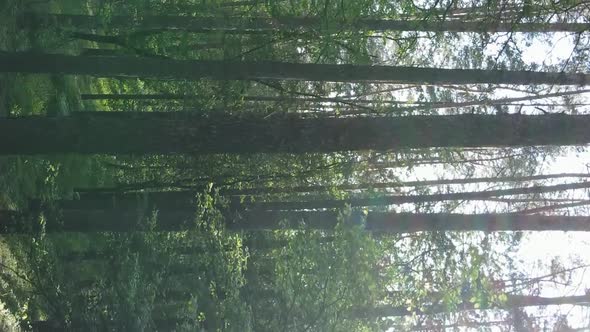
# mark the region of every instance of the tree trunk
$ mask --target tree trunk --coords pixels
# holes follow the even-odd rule
[[[498,304],[487,307],[477,308],[471,303],[464,303],[459,305],[459,310],[511,309],[516,308],[534,306],[559,305],[564,304],[584,304],[590,302],[590,296],[586,295],[558,297],[552,298],[535,296],[513,295],[508,295],[508,301],[503,304]],[[443,305],[439,306],[433,306],[422,311],[416,310],[410,310],[404,306],[397,307],[393,306],[382,306],[370,308],[356,308],[350,311],[352,317],[364,319],[369,318],[396,317],[415,315],[428,315],[452,312]],[[42,332],[62,331],[57,327],[61,325],[51,321],[37,321],[33,323],[33,331]],[[156,319],[157,325],[169,327],[176,326],[177,320],[172,320],[164,324],[162,319]],[[175,312],[179,305],[177,304],[168,304],[172,307],[168,311]],[[158,306],[158,312],[165,311],[165,306]],[[183,295],[178,294],[181,298]]]
[[[380,212],[369,212],[365,218],[355,213],[344,223],[363,227],[368,231],[378,233],[407,233],[433,231],[590,231],[590,217],[501,214],[423,214]],[[63,210],[57,215],[46,215],[45,232],[130,232],[151,229],[144,219],[153,215],[151,210],[126,209]],[[251,231],[306,228],[332,230],[339,222],[338,213],[333,211],[266,211],[256,210],[237,213],[226,212],[225,222],[228,229],[239,231]],[[190,229],[195,219],[194,209],[161,209],[155,215],[157,221],[153,229],[159,231],[180,231]],[[29,224],[16,213],[0,213],[0,234],[18,234],[39,231],[40,227],[37,223]]]
[[[467,310],[508,309],[533,306],[542,306],[568,304],[582,304],[590,302],[590,295],[569,296],[549,298],[547,297],[506,294],[508,299],[504,304],[493,304],[487,307],[475,308],[473,303],[463,303],[458,306],[458,310]],[[423,311],[417,311],[409,310],[405,307],[399,307],[385,306],[365,309],[357,312],[360,316],[369,317],[383,317],[406,316],[411,315],[415,313],[419,315],[429,315],[450,312],[444,305],[428,307]]]
[[[13,154],[92,153],[119,154],[131,153],[150,154],[190,153],[197,154],[226,153],[292,153],[379,150],[436,147],[510,147],[540,145],[581,145],[590,143],[590,115],[543,115],[535,116],[513,115],[474,115],[337,118],[306,119],[290,115],[280,115],[271,118],[226,116],[206,116],[193,113],[165,112],[86,112],[58,118],[34,117],[0,119],[0,155]]]
[[[28,12],[18,18],[19,27],[45,27],[49,26],[72,27],[79,29],[97,29],[104,28],[128,30],[132,29],[141,30],[171,31],[178,30],[192,32],[206,32],[221,31],[240,34],[256,32],[293,31],[318,31],[328,33],[334,33],[343,31],[356,32],[369,30],[378,32],[395,31],[465,32],[491,33],[500,32],[582,32],[590,29],[590,24],[584,23],[528,23],[469,21],[403,20],[385,20],[364,18],[352,20],[328,20],[318,17],[275,17],[271,18],[255,17],[202,17],[180,16],[145,16],[141,17],[123,16],[111,16],[106,21],[103,17],[83,15],[53,14],[41,15]]]
[[[81,100],[183,100],[187,99],[188,100],[201,98],[204,96],[194,95],[172,94],[80,94]]]
[[[483,163],[510,159],[515,160],[513,159],[530,156],[526,153],[516,153],[514,154],[503,155],[496,157],[469,158],[459,159],[448,159],[434,157],[434,158],[411,159],[401,160],[387,161],[373,162],[368,165],[366,169],[367,171],[371,171],[394,168],[425,165],[447,165],[468,164],[468,163],[475,164],[483,164]]]
[[[539,207],[533,208],[528,208],[520,210],[513,213],[518,214],[536,214],[549,211],[554,211],[559,209],[570,208],[574,207],[590,205],[590,200],[584,200],[570,203],[559,204],[547,205]]]
[[[100,77],[131,77],[188,80],[212,79],[219,80],[244,80],[263,79],[307,81],[356,82],[375,82],[405,84],[474,84],[482,83],[497,84],[521,84],[584,85],[590,82],[590,74],[572,73],[459,69],[447,69],[391,66],[308,64],[273,62],[243,62],[192,60],[177,60],[157,58],[141,58],[130,56],[109,57],[97,56],[77,56],[28,52],[0,52],[0,72],[94,75]]]
[[[559,173],[557,174],[551,174],[527,176],[484,177],[409,181],[343,184],[325,185],[266,187],[258,187],[237,189],[233,188],[219,188],[219,194],[223,196],[234,196],[257,195],[284,193],[299,193],[322,192],[329,191],[333,189],[349,191],[356,190],[379,189],[406,187],[417,187],[462,184],[481,183],[523,182],[564,178],[589,178],[590,174],[582,173]],[[159,188],[177,188],[181,187],[189,191],[193,190],[195,194],[205,189],[205,185],[195,185],[193,186],[176,183],[161,183],[141,184],[137,185],[133,183],[119,187],[79,188],[73,190],[81,196],[83,201],[97,199],[117,200],[117,195],[128,194],[143,194],[139,190]]]
[[[540,194],[559,191],[590,188],[590,182],[569,183],[556,185],[541,186],[535,185],[529,187],[467,192],[409,195],[387,195],[371,198],[354,198],[339,200],[329,199],[306,201],[281,201],[261,202],[249,204],[235,204],[246,208],[265,210],[294,210],[332,208],[342,208],[348,205],[353,207],[366,206],[377,206],[399,204],[413,204],[454,200],[485,200],[492,197],[515,195]],[[81,200],[65,200],[58,203],[59,207],[63,209],[127,209],[131,207],[141,206],[148,208],[185,209],[190,208],[195,205],[194,197],[197,195],[197,191],[186,190],[182,191],[123,193],[106,193],[102,192],[83,195]],[[536,213],[537,211],[527,213]]]
[[[354,198],[338,200],[332,199],[305,201],[283,202],[284,201],[254,203],[253,207],[257,209],[268,210],[297,210],[312,209],[335,208],[343,208],[348,205],[352,207],[385,206],[399,204],[433,202],[456,200],[481,200],[492,197],[511,195],[539,194],[549,192],[569,190],[590,188],[590,182],[581,182],[579,183],[574,183],[544,186],[535,186],[520,188],[465,192],[416,195],[392,195],[369,198]]]
[[[393,110],[400,111],[423,109],[457,108],[462,107],[474,106],[511,105],[516,102],[529,101],[580,94],[590,92],[590,89],[567,91],[546,94],[521,97],[516,97],[460,102],[424,102],[403,100],[399,101],[383,100],[373,100],[346,98],[287,97],[285,96],[242,96],[243,101],[262,102],[291,103],[295,104],[306,103],[344,103],[348,105],[383,104],[403,105]],[[193,100],[203,97],[198,95],[168,94],[81,94],[81,100]],[[525,104],[525,106],[551,106],[555,104]],[[420,106],[402,106],[412,104]],[[574,104],[577,105],[587,105],[585,104]]]
[[[590,296],[586,295],[558,297],[547,297],[506,294],[508,298],[507,303],[496,304],[492,304],[478,308],[475,308],[474,304],[468,302],[460,303],[456,309],[452,309],[442,305],[433,305],[422,310],[417,309],[413,310],[409,309],[405,306],[380,306],[364,308],[353,307],[349,314],[342,318],[348,318],[367,319],[387,317],[401,317],[415,315],[430,315],[469,310],[480,310],[497,309],[506,310],[525,307],[555,305],[567,304],[578,305],[590,302]],[[180,308],[181,303],[172,303],[165,305],[169,307],[165,311],[172,312]],[[176,296],[178,300],[184,300],[188,297],[179,292],[170,293]],[[165,310],[164,306],[160,309]],[[266,296],[272,296],[272,293]]]
[[[415,186],[431,186],[446,185],[461,184],[482,183],[521,182],[571,177],[588,178],[590,174],[582,173],[562,173],[560,174],[553,174],[513,177],[481,177],[471,178],[449,179],[426,180],[418,181],[392,182],[348,184],[329,186],[321,186],[323,185],[311,186],[283,187],[264,187],[237,189],[220,189],[221,195],[255,195],[279,193],[299,193],[328,191],[334,188],[340,190],[349,190],[382,189]]]

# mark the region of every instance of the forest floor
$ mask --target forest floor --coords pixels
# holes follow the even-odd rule
[[[67,183],[84,183],[83,179],[88,176],[91,165],[88,157],[53,157],[49,158],[37,157],[3,156],[0,160],[0,210],[17,210],[24,207],[28,198],[40,198],[55,194],[60,195],[69,189],[60,190],[56,187],[67,188]],[[74,111],[83,111],[87,109],[79,96],[81,92],[96,91],[89,78],[67,76],[10,74],[0,74],[0,118],[33,115],[61,116]],[[88,47],[88,42],[61,39],[57,39],[44,31],[25,31],[17,26],[17,18],[23,11],[31,11],[39,13],[84,13],[88,6],[86,2],[77,0],[40,1],[36,0],[0,0],[0,51],[39,51],[51,53],[74,53],[82,47]],[[27,293],[27,285],[21,280],[14,283],[9,279],[2,277],[0,281],[0,331],[21,331],[16,322],[22,318],[28,299],[21,295]],[[17,276],[25,270],[20,268],[21,263],[13,253],[20,245],[18,237],[0,237],[0,271],[3,277],[7,272]]]
[[[17,317],[18,313],[14,312],[14,308],[9,308],[0,298],[0,330],[8,332],[15,332],[20,330],[17,323]],[[12,255],[9,247],[1,237],[0,240],[0,269],[3,270],[10,266],[14,266],[14,258]],[[3,292],[11,290],[11,285],[6,284],[5,280],[0,279],[0,290]]]

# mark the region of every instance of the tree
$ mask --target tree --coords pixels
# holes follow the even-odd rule
[[[371,206],[382,206],[411,203],[415,204],[427,202],[437,202],[449,200],[480,200],[492,197],[508,195],[538,194],[547,192],[578,189],[590,188],[590,182],[580,182],[546,186],[533,186],[521,188],[504,189],[481,191],[415,195],[384,195],[372,198],[354,198],[338,200],[334,199],[330,199],[307,201],[281,202],[265,202],[255,203],[254,206],[259,209],[278,210],[337,208],[342,208],[346,206],[358,207]]]
[[[461,184],[516,182],[523,183],[529,181],[571,178],[589,178],[590,174],[582,173],[557,173],[555,174],[545,174],[525,176],[485,177],[427,180],[386,182],[371,182],[351,184],[325,185],[296,186],[292,187],[287,186],[277,187],[262,187],[242,188],[238,189],[232,188],[219,188],[219,194],[223,196],[231,196],[258,195],[284,193],[305,193],[329,191],[333,189],[349,191],[356,190],[381,189],[405,187],[418,187]],[[111,194],[130,192],[147,189],[166,188],[182,188],[186,190],[191,189],[196,191],[205,190],[205,186],[194,185],[179,183],[152,183],[146,184],[131,184],[114,187],[90,188],[79,188],[76,190],[78,194],[84,197],[84,200],[100,198],[108,194],[108,200],[112,198]]]
[[[508,214],[422,214],[386,212],[369,212],[366,216],[356,213],[342,221],[348,225],[355,225],[376,233],[407,233],[441,231],[487,231],[590,231],[590,217],[580,216],[555,216]],[[156,209],[127,206],[123,208],[70,209],[66,208],[52,212],[45,212],[46,223],[44,227],[45,232],[130,232],[146,230],[150,227],[144,219],[157,215],[156,229],[160,231],[179,231],[191,229],[195,223],[195,213],[193,209],[169,208]],[[229,210],[225,212],[225,225],[230,230],[263,230],[296,229],[303,227],[314,229],[332,230],[342,219],[339,213],[334,211],[267,211],[257,210],[237,212]],[[1,225],[0,234],[18,234],[38,231],[41,227],[34,217],[40,212],[20,213],[12,211],[0,211]]]
[[[358,18],[350,20],[334,19],[325,19],[318,17],[274,17],[270,18],[252,17],[232,17],[228,18],[214,17],[166,16],[144,16],[140,17],[122,16],[114,16],[106,20],[96,16],[55,14],[41,16],[30,13],[21,16],[19,22],[21,26],[69,26],[81,29],[113,28],[147,30],[153,33],[163,31],[173,31],[178,30],[192,32],[204,32],[223,31],[227,33],[253,33],[279,31],[322,31],[334,33],[345,31],[416,31],[451,32],[476,32],[483,33],[506,32],[582,32],[590,29],[590,24],[584,23],[572,23],[560,22],[556,23],[502,22],[493,22],[478,20],[471,21],[463,20],[450,21],[422,20],[397,20]]]
[[[306,81],[408,83],[429,84],[476,84],[480,83],[501,84],[525,84],[584,85],[590,82],[590,74],[547,72],[462,69],[449,69],[391,66],[315,64],[286,63],[282,62],[240,62],[220,61],[178,60],[155,58],[141,58],[129,56],[76,56],[27,52],[0,52],[0,72],[41,73],[90,75],[102,77],[136,77],[181,80],[198,80],[203,79],[226,80],[246,80],[261,79]]]
[[[428,202],[438,202],[454,200],[484,200],[501,196],[520,195],[535,195],[561,191],[590,188],[590,182],[567,183],[555,185],[535,185],[527,187],[478,191],[472,191],[448,193],[396,195],[383,194],[376,197],[365,198],[333,199],[322,199],[302,201],[277,201],[246,203],[238,203],[238,198],[232,198],[235,202],[235,206],[241,206],[245,209],[278,210],[294,210],[343,208],[347,206],[357,207],[370,206],[382,206],[398,204],[416,204]],[[194,203],[194,198],[199,192],[192,190],[182,190],[184,191],[115,193],[105,192],[95,192],[91,194],[84,194],[81,200],[69,200],[61,201],[60,207],[79,209],[92,208],[114,208],[134,206],[139,202],[144,201],[162,208],[190,208]],[[453,183],[470,183],[457,181]],[[422,182],[414,182],[421,186]],[[436,184],[436,181],[426,183]],[[400,187],[399,183],[393,187]]]
[[[529,306],[542,306],[568,304],[582,304],[587,303],[590,299],[590,295],[581,295],[558,297],[548,297],[519,295],[505,294],[507,300],[503,303],[492,304],[486,307],[481,307],[477,308],[474,303],[466,302],[459,305],[460,310],[493,309],[504,309],[519,308]],[[412,315],[413,313],[426,315],[449,312],[449,310],[443,306],[438,306],[426,307],[425,310],[409,310],[404,307],[385,306],[365,309],[362,314],[375,317],[388,317]]]
[[[268,153],[287,152],[292,153],[398,149],[433,147],[460,147],[554,145],[575,145],[590,143],[590,115],[544,115],[540,116],[506,115],[409,116],[403,117],[329,118],[308,119],[287,115],[271,117],[213,115],[209,116],[195,113],[163,112],[138,113],[130,112],[85,112],[57,118],[32,117],[22,118],[0,119],[0,154],[97,153],[159,153],[163,154],[180,153],[208,154],[215,153]]]
[[[458,102],[428,102],[401,100],[403,101],[378,100],[335,98],[311,97],[260,96],[251,96],[247,95],[242,97],[243,101],[262,102],[293,103],[293,104],[312,103],[340,103],[348,105],[379,104],[389,104],[398,105],[393,111],[399,111],[416,110],[426,108],[430,109],[449,108],[453,108],[484,105],[488,106],[499,105],[510,105],[511,103],[574,95],[590,92],[590,89],[569,91],[520,97],[493,99],[487,99],[474,101]],[[195,100],[203,97],[196,95],[170,94],[81,94],[81,100]],[[411,105],[415,104],[419,106],[399,106],[400,105]],[[531,106],[543,106],[543,104],[534,104]],[[352,110],[345,113],[350,114]],[[358,113],[363,110],[357,110]]]

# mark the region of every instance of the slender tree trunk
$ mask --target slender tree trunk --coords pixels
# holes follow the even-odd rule
[[[507,293],[508,292],[513,293],[517,292],[521,289],[531,289],[531,287],[538,284],[542,282],[551,282],[560,279],[559,275],[566,275],[570,274],[574,271],[582,269],[586,269],[590,267],[590,264],[586,264],[564,269],[560,269],[544,275],[530,278],[518,279],[515,280],[511,279],[498,280],[504,285],[504,290],[508,289]]]
[[[470,303],[464,303],[459,305],[459,310],[494,309],[508,309],[533,306],[542,306],[568,304],[582,304],[590,302],[590,295],[556,297],[552,298],[536,296],[515,295],[507,294],[508,299],[506,303],[493,305],[486,307],[475,308],[474,304]],[[406,316],[414,314],[414,313],[427,315],[450,312],[444,305],[427,308],[423,311],[417,311],[409,310],[405,307],[396,307],[386,306],[370,308],[358,312],[360,316],[369,317],[383,317]]]
[[[438,324],[430,326],[418,326],[410,327],[403,325],[392,325],[387,327],[392,328],[395,330],[410,332],[431,332],[450,331],[454,331],[459,330],[463,327],[478,330],[487,330],[482,327],[486,327],[488,328],[496,326],[501,326],[510,325],[513,321],[505,320],[495,320],[491,321],[467,321],[459,323],[449,324]]]
[[[582,206],[590,205],[590,200],[584,200],[575,202],[559,204],[547,205],[539,207],[533,208],[529,208],[521,210],[514,212],[516,214],[537,214],[542,212],[553,211],[560,209]]]
[[[427,15],[435,15],[440,19],[459,19],[467,21],[471,21],[478,19],[496,20],[501,19],[502,21],[511,20],[521,20],[527,17],[539,18],[543,15],[554,15],[574,11],[579,6],[585,4],[584,0],[576,0],[565,2],[554,2],[547,5],[534,3],[533,6],[524,5],[512,5],[507,2],[487,2],[487,4],[482,6],[474,6],[450,9],[452,8],[441,9],[431,8],[424,10],[422,16]]]
[[[294,193],[327,191],[333,189],[348,190],[378,189],[417,186],[435,186],[442,185],[465,184],[478,183],[525,182],[530,181],[572,177],[585,178],[590,177],[590,174],[582,173],[563,173],[559,174],[551,174],[516,177],[482,177],[474,178],[446,179],[415,181],[375,183],[370,183],[348,184],[329,186],[308,186],[286,187],[264,187],[240,189],[220,189],[221,195],[254,195],[280,193]]]
[[[158,154],[185,153],[203,154],[218,153],[270,153],[287,152],[291,153],[381,150],[434,147],[508,147],[538,145],[580,145],[590,143],[590,115],[543,115],[535,116],[513,115],[469,115],[303,119],[289,114],[271,118],[224,116],[207,117],[193,113],[166,112],[86,112],[58,118],[34,117],[0,119],[0,155],[12,154],[93,153],[120,154],[129,153]]]
[[[0,52],[0,72],[94,75],[100,77],[131,77],[188,80],[213,79],[220,80],[241,80],[264,79],[306,81],[357,82],[383,82],[405,84],[476,84],[480,83],[501,84],[521,84],[584,85],[590,82],[590,74],[546,72],[482,70],[466,69],[446,69],[391,66],[308,64],[273,62],[240,62],[220,61],[178,60],[155,58],[86,56],[76,56],[27,52]]]
[[[258,187],[237,189],[233,188],[223,188],[219,189],[219,193],[224,196],[264,195],[265,194],[322,192],[329,191],[333,189],[344,190],[355,190],[378,189],[419,186],[417,187],[429,186],[480,183],[525,182],[529,181],[544,180],[564,178],[589,178],[590,174],[582,173],[560,173],[556,174],[551,174],[515,177],[483,177],[451,179],[423,180],[413,181],[395,182],[359,183],[355,184],[321,185],[285,187]],[[195,185],[191,189],[187,186],[173,183],[152,183],[136,186],[133,184],[121,187],[83,188],[74,189],[82,196],[82,200],[102,199],[113,200],[118,199],[112,195],[131,194],[141,194],[140,190],[158,188],[167,188],[182,187],[196,192],[200,192],[205,189],[204,185]]]
[[[185,100],[198,99],[204,97],[197,95],[171,94],[81,94],[80,96],[82,100]]]
[[[481,191],[450,193],[415,195],[395,195],[383,196],[372,198],[355,198],[338,200],[334,199],[307,201],[284,202],[280,201],[272,202],[260,202],[253,205],[256,209],[271,210],[294,210],[313,209],[336,208],[343,208],[347,205],[353,207],[380,206],[385,206],[397,204],[435,202],[453,200],[483,200],[490,197],[513,195],[538,194],[557,191],[590,188],[590,182],[583,182],[579,183],[575,183],[545,186],[533,186],[529,187]]]
[[[118,209],[102,210],[97,209],[91,210],[67,210],[63,209],[56,214],[49,214],[45,217],[47,221],[43,228],[45,232],[51,233],[58,232],[119,232],[142,231],[150,230],[151,226],[147,220],[157,216],[158,223],[156,229],[162,231],[174,231],[190,229],[194,219],[194,209],[172,211],[168,210],[156,211],[147,209],[143,210],[122,210]],[[0,213],[4,218],[0,224],[0,234],[17,234],[41,231],[41,226],[35,218],[31,218],[27,215],[9,214]]]
[[[364,206],[377,206],[399,204],[412,204],[453,200],[483,200],[493,197],[515,195],[538,194],[559,191],[590,188],[590,182],[584,182],[542,186],[533,185],[529,187],[493,190],[435,194],[405,195],[388,195],[372,198],[354,198],[342,200],[326,199],[322,200],[289,202],[280,201],[272,202],[262,202],[243,205],[247,208],[267,210],[292,210],[332,208],[342,208],[348,205],[353,207]],[[148,208],[186,209],[195,205],[194,198],[198,192],[189,190],[183,191],[128,193],[117,194],[107,193],[97,193],[84,195],[81,200],[66,200],[58,202],[61,209],[127,209],[131,207],[142,206]],[[536,213],[544,210],[526,210],[521,213]],[[577,202],[574,206],[581,205]],[[242,204],[234,204],[239,207]]]
[[[486,162],[497,161],[522,157],[526,157],[527,153],[516,153],[497,157],[479,158],[470,158],[451,160],[446,160],[442,158],[431,158],[399,160],[376,162],[371,163],[367,166],[367,170],[369,171],[393,168],[424,165],[451,165],[472,163],[473,164],[481,164]]]
[[[41,15],[30,13],[26,13],[18,19],[19,26],[24,27],[66,26],[81,29],[96,29],[103,28],[128,30],[132,29],[172,31],[177,30],[193,32],[201,32],[224,31],[228,33],[239,33],[285,31],[322,31],[330,33],[344,31],[354,32],[366,30],[382,32],[389,31],[420,31],[443,32],[474,32],[483,33],[506,32],[582,32],[590,29],[590,25],[585,23],[525,23],[470,21],[402,20],[359,19],[353,20],[328,20],[318,17],[275,17],[271,18],[255,17],[227,17],[155,16],[134,17],[130,16],[113,16],[106,20],[102,17],[83,15],[53,14]]]
[[[252,1],[246,1],[224,2],[219,4],[219,7],[232,7],[251,6],[262,5],[266,3],[266,1],[262,0],[254,0]],[[282,0],[277,0],[280,1]]]
[[[558,297],[552,298],[535,296],[513,295],[508,295],[508,301],[504,304],[491,305],[488,307],[475,308],[473,303],[464,303],[459,305],[459,310],[467,310],[508,309],[524,307],[569,304],[584,304],[590,302],[590,295],[570,296]],[[451,312],[449,309],[442,305],[438,306],[433,306],[422,311],[409,310],[404,306],[397,307],[395,306],[383,306],[368,308],[358,308],[351,310],[350,316],[360,318],[372,318],[408,316],[416,314],[421,315],[428,315]],[[33,330],[38,332],[61,331],[55,322],[45,321],[38,321],[33,323]],[[161,319],[157,320],[158,324],[164,326],[175,326],[176,321],[171,321],[165,325]],[[166,311],[165,306],[161,306],[159,311]],[[175,303],[167,306],[176,307]]]
[[[120,49],[115,49],[95,48],[84,48],[80,50],[80,54],[83,56],[121,56],[128,55],[129,51],[128,50]]]
[[[590,295],[569,296],[559,297],[547,297],[506,294],[508,298],[507,303],[497,304],[492,304],[478,308],[472,303],[467,302],[459,304],[457,309],[452,309],[442,305],[435,305],[428,307],[423,310],[412,310],[407,308],[407,306],[380,306],[364,308],[353,307],[348,316],[343,316],[348,318],[367,319],[387,317],[397,317],[410,316],[415,314],[420,315],[429,315],[454,312],[458,311],[498,309],[506,310],[525,307],[568,304],[577,305],[588,303],[590,300]],[[169,308],[165,311],[174,312],[174,308],[178,308],[181,303],[169,303]],[[181,293],[177,293],[179,300],[183,300],[187,297],[182,295]]]
[[[370,212],[364,218],[355,213],[344,223],[349,224],[361,225],[368,231],[379,233],[408,233],[432,231],[566,231],[590,231],[590,217],[570,216],[519,215],[511,214],[423,214],[380,212]],[[137,209],[120,209],[100,210],[61,210],[58,216],[50,215],[46,217],[45,232],[124,232],[141,231],[151,229],[144,220],[154,213],[148,210],[142,212]],[[312,229],[332,230],[339,222],[338,213],[333,211],[265,211],[258,210],[236,213],[226,212],[226,225],[230,230],[245,231],[288,229],[299,229],[302,225]],[[193,228],[194,218],[194,209],[160,209],[157,213],[157,221],[154,229],[160,231],[180,231]],[[29,224],[21,217],[15,213],[0,213],[3,218],[0,223],[0,234],[18,234],[38,231],[40,226],[34,222]]]
[[[489,198],[485,200],[504,203],[508,204],[525,203],[539,203],[543,202],[548,203],[571,203],[580,201],[574,198],[548,198],[539,197],[535,198]]]
[[[120,36],[102,35],[87,33],[73,32],[68,35],[72,38],[80,39],[93,42],[111,44],[125,48],[128,48],[128,42],[125,38]]]
[[[361,104],[388,104],[401,105],[416,104],[421,106],[400,107],[401,110],[410,110],[426,108],[433,109],[463,107],[485,105],[505,105],[525,101],[529,101],[580,94],[590,92],[590,89],[581,90],[567,91],[540,95],[483,100],[460,102],[424,102],[401,100],[402,101],[379,100],[354,99],[346,98],[325,98],[303,97],[267,96],[242,96],[244,101],[262,102],[293,103],[306,103],[310,102],[317,103],[327,102],[334,103]],[[195,95],[171,94],[81,94],[81,100],[188,100],[201,98],[203,96]],[[534,104],[530,106],[553,105],[551,104]]]

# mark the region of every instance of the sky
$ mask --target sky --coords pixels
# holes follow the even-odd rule
[[[523,266],[534,266],[539,262],[548,263],[551,259],[555,258],[565,263],[578,260],[574,265],[590,264],[590,232],[536,232],[527,234],[516,255],[523,259]],[[590,290],[590,269],[581,269],[572,275],[572,287],[553,287],[549,285],[543,289],[540,295],[550,297],[573,295],[583,295],[586,290]],[[572,172],[588,173],[587,165],[590,165],[590,153],[587,151],[579,155],[569,154],[559,158],[554,162],[548,164],[547,173]],[[572,327],[578,328],[587,327],[590,332],[590,325],[589,309],[578,306],[563,305],[556,308],[550,308],[548,312],[555,312],[568,313],[568,320]],[[538,276],[547,273],[539,271]]]
[[[516,254],[522,261],[521,265],[523,269],[531,268],[538,271],[537,275],[544,275],[549,271],[541,266],[549,264],[552,259],[556,258],[568,268],[568,262],[578,261],[574,264],[569,262],[569,267],[577,265],[590,264],[590,232],[529,232],[524,238]],[[550,43],[545,43],[535,39],[530,46],[525,48],[523,54],[523,60],[527,63],[536,63],[540,65],[556,65],[562,60],[566,59],[570,56],[573,45],[573,40],[570,36],[560,33],[556,33],[551,36]],[[582,152],[571,151],[545,164],[543,173],[547,174],[558,173],[589,173],[590,152],[585,148]],[[572,275],[572,287],[562,287],[549,284],[542,288],[539,296],[554,297],[572,295],[583,295],[587,289],[590,290],[590,271],[582,268]],[[567,313],[570,325],[575,328],[589,327],[589,309],[578,306],[563,305],[548,308],[547,313]],[[581,95],[583,100],[590,101],[590,94],[586,93]],[[527,309],[528,312],[538,314],[537,309]],[[579,192],[578,194],[588,199],[587,193]],[[556,214],[567,214],[569,211],[557,211]]]
[[[539,276],[549,273],[549,265],[552,259],[558,259],[566,268],[590,263],[590,232],[526,232],[515,256],[519,258],[518,268],[524,271],[531,271],[533,276]],[[549,44],[535,39],[528,47],[524,47],[523,60],[527,64],[535,63],[543,67],[557,64],[570,56],[573,45],[573,38],[564,34],[556,33],[550,37]],[[590,153],[586,148],[582,151],[575,151],[570,148],[568,152],[544,163],[541,170],[537,170],[537,174],[572,173],[589,173]],[[554,297],[574,295],[583,295],[586,290],[590,290],[590,269],[581,269],[573,273],[571,286],[566,287],[558,285],[545,284],[538,295],[548,297]],[[590,332],[590,308],[586,307],[562,305],[562,306],[549,306],[543,314],[567,313],[570,326],[576,328],[587,327]],[[411,173],[407,173],[403,180],[449,178],[453,177],[437,166],[421,166],[412,169]],[[512,97],[520,97],[524,94],[508,90],[498,90],[493,98]],[[590,216],[590,209],[584,212],[563,210],[553,212],[557,214],[583,213]],[[473,213],[472,209],[476,208],[480,201],[473,206],[467,206],[461,213]],[[588,193],[580,190],[575,193],[576,197],[582,197],[588,200]],[[527,312],[537,315],[541,315],[539,308],[527,308]],[[581,94],[581,101],[590,102],[590,93]],[[488,49],[489,54],[495,54],[501,47],[497,45]],[[519,45],[524,45],[522,37],[517,34],[513,36]],[[583,180],[562,179],[562,182]]]
[[[536,232],[528,235],[518,251],[518,256],[526,260],[528,265],[538,261],[546,261],[553,257],[560,257],[566,262],[572,257],[577,257],[586,263],[590,263],[590,232]],[[555,65],[570,56],[573,45],[573,40],[570,35],[555,33],[550,36],[551,40],[548,44],[535,39],[530,46],[524,49],[523,60],[527,63],[536,63],[542,65]],[[590,162],[590,153],[586,148],[584,152],[578,153],[570,152],[546,164],[543,172],[547,174],[556,173],[588,173]],[[544,291],[543,296],[556,296],[563,295],[562,290],[548,288]],[[579,281],[590,289],[590,275]],[[590,93],[582,94],[586,100],[590,100]],[[583,196],[589,197],[584,193],[579,193]],[[560,213],[567,213],[567,211],[561,211]]]
[[[522,261],[523,269],[527,266],[535,267],[539,263],[548,264],[552,258],[556,258],[565,264],[574,260],[578,260],[575,265],[590,264],[590,232],[530,232],[524,239],[516,254]],[[551,35],[551,40],[549,44],[534,40],[530,47],[525,48],[523,55],[523,60],[528,63],[536,63],[542,65],[555,65],[570,56],[573,45],[573,39],[561,33]],[[543,173],[549,174],[554,173],[588,173],[590,162],[590,152],[586,149],[578,154],[572,151],[546,164]],[[548,285],[541,290],[540,296],[553,297],[571,295],[583,295],[586,290],[590,290],[590,274],[588,269],[582,269],[572,275],[572,287],[562,287]],[[570,325],[575,328],[589,327],[588,308],[575,307],[568,305],[550,307],[547,312],[556,312],[567,313]],[[590,100],[590,94],[586,93],[582,95],[585,100]],[[546,274],[540,267],[538,275]],[[569,211],[560,211],[556,214],[565,214]],[[580,192],[586,199],[588,195],[584,192]],[[533,314],[535,309],[527,310]]]

